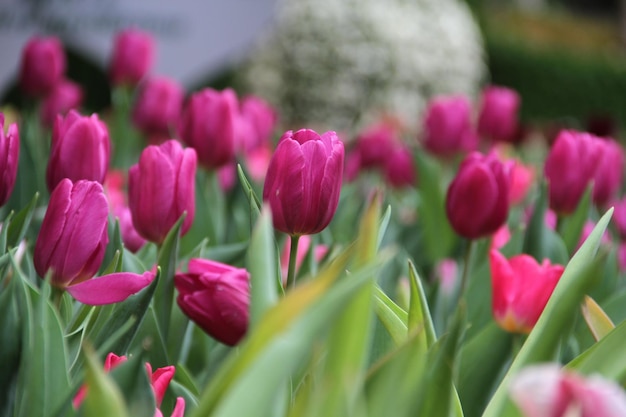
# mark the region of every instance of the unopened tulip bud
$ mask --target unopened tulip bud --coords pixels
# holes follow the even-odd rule
[[[0,112],[0,206],[4,205],[10,197],[14,187],[16,178],[19,159],[20,140],[17,124],[13,123],[9,126],[7,133],[5,135],[4,122],[4,115]]]
[[[64,79],[59,82],[54,88],[49,95],[44,98],[41,111],[41,119],[43,124],[48,127],[52,127],[58,114],[64,116],[72,109],[77,109],[81,106],[84,96],[82,87],[78,84],[70,80]]]
[[[469,100],[463,96],[445,96],[432,99],[428,104],[425,114],[423,129],[424,135],[424,145],[427,150],[436,155],[445,156],[453,155],[457,153],[470,151],[476,149],[478,142],[478,138],[471,126],[470,115],[471,109]]]
[[[416,184],[416,176],[413,159],[413,155],[408,147],[400,145],[401,146],[396,146],[388,156],[384,166],[384,171],[386,180],[391,186],[395,188],[410,187]]]
[[[20,72],[20,87],[27,95],[32,96],[40,97],[48,95],[62,78],[65,72],[66,64],[65,52],[59,39],[55,37],[32,37],[23,49]]]
[[[514,140],[519,129],[518,114],[520,103],[520,98],[518,93],[514,90],[509,88],[497,86],[489,86],[483,91],[482,98],[482,104],[478,121],[478,132],[480,135],[495,141],[509,142]]]
[[[113,52],[110,63],[110,78],[113,85],[128,85],[135,86],[146,76],[152,65],[154,57],[154,41],[151,35],[138,29],[131,28],[122,31],[117,34],[115,38]]]
[[[624,153],[620,144],[611,139],[599,139],[597,143],[602,152],[593,178],[593,189],[592,200],[599,206],[603,207],[611,200],[620,189],[623,181],[624,161]]]
[[[236,138],[238,151],[245,155],[259,148],[266,148],[271,144],[272,136],[278,119],[276,111],[265,101],[259,97],[255,96],[245,96],[241,102],[240,109],[240,116],[246,127]]]
[[[137,98],[133,108],[132,119],[135,126],[149,138],[152,138],[150,143],[163,142],[153,138],[161,138],[168,139],[172,137],[171,133],[175,130],[179,122],[184,98],[184,92],[182,87],[175,80],[165,77],[155,77],[148,80],[140,86]]]

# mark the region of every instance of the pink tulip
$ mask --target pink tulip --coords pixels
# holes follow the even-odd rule
[[[237,170],[236,166],[234,162],[228,164],[223,166],[217,170],[217,176],[219,185],[222,191],[227,192],[233,189],[237,181]]]
[[[371,126],[356,137],[356,150],[360,157],[360,167],[364,168],[381,167],[385,166],[387,160],[393,152],[395,147],[400,141],[398,134],[397,129],[389,123],[384,122]]]
[[[269,202],[272,213],[275,228],[291,235],[313,234],[322,231],[332,220],[338,204],[342,181],[344,153],[344,147],[335,132],[330,131],[320,135],[310,129],[303,129],[295,132],[289,130],[281,138],[270,163],[263,190],[263,200]]]
[[[577,244],[577,250],[582,245],[592,232],[596,225],[593,221],[587,220],[584,225],[579,241]],[[601,237],[600,243],[608,247],[612,242],[609,233],[605,230]]]
[[[299,238],[295,263],[295,273],[298,272],[311,246],[311,237],[307,235],[304,235]],[[280,258],[280,263],[282,276],[286,281],[291,248],[291,237],[289,236],[286,240],[283,247]],[[325,245],[316,245],[313,250],[313,257],[316,262],[320,262],[328,252],[329,248]]]
[[[385,178],[388,184],[395,188],[410,187],[415,185],[416,179],[416,174],[413,159],[413,155],[411,151],[408,147],[400,145],[396,145],[385,161],[384,170]]]
[[[556,364],[541,364],[527,367],[518,373],[513,379],[510,386],[511,397],[524,417],[546,417],[569,416],[592,417],[619,417],[626,416],[626,392],[616,383],[598,376],[583,377],[567,370],[562,369]]]
[[[148,363],[145,364],[146,369],[155,397],[157,408],[160,407],[166,391],[170,383],[174,376],[175,372],[175,366],[168,366],[157,369],[154,373],[152,370],[152,366]]]
[[[268,147],[263,146],[251,151],[244,155],[244,162],[248,173],[253,181],[260,183],[264,181],[267,173],[272,155],[272,150]]]
[[[9,126],[6,135],[4,127],[5,122],[3,113],[0,113],[0,206],[4,205],[10,197],[14,187],[16,178],[19,159],[20,139],[17,124],[13,123]]]
[[[199,163],[207,169],[216,169],[232,161],[234,157],[235,143],[238,132],[239,113],[237,96],[231,88],[220,91],[207,88],[192,95],[184,110],[180,127],[180,136],[185,143],[196,150]]]
[[[435,276],[443,293],[446,295],[452,295],[457,286],[457,283],[459,278],[458,271],[458,263],[453,259],[447,258],[438,262],[435,266]]]
[[[624,153],[620,144],[611,139],[604,140],[600,139],[597,143],[601,151],[601,155],[597,165],[593,179],[593,189],[592,200],[599,206],[603,207],[610,201],[621,188],[624,168]]]
[[[616,227],[618,233],[622,241],[626,241],[626,198],[622,198],[622,199],[618,201],[613,203],[614,207],[614,211],[612,219]]]
[[[68,79],[63,79],[58,82],[49,95],[44,98],[41,110],[41,119],[43,124],[48,127],[52,127],[58,114],[65,116],[70,110],[79,108],[82,104],[84,95],[82,87],[78,84]]]
[[[19,76],[20,78],[20,87],[27,95],[40,97],[48,95],[61,80],[65,72],[66,64],[65,52],[59,39],[55,37],[41,37],[35,36],[29,40],[22,52],[21,64]]]
[[[176,128],[180,120],[184,97],[184,93],[183,89],[177,81],[166,77],[155,77],[149,79],[139,87],[138,96],[133,108],[132,119],[135,126],[148,137],[151,144],[158,144],[172,137],[172,133]]]
[[[152,145],[145,148],[140,156],[139,163],[129,168],[129,183],[128,187],[129,203],[133,224],[140,235],[146,239],[155,243],[161,244],[169,231],[185,211],[187,214],[180,231],[183,235],[189,230],[193,222],[195,211],[195,178],[197,159],[195,151],[189,148],[183,149],[179,142],[172,139],[158,146]]]
[[[276,110],[265,101],[259,97],[250,95],[243,98],[240,105],[240,116],[243,126],[240,134],[236,136],[237,147],[239,152],[245,155],[259,148],[266,148],[271,144],[272,136],[276,127],[278,116]]]
[[[596,168],[600,160],[602,150],[598,142],[602,140],[590,134],[571,130],[563,130],[558,135],[547,156],[544,167],[545,175],[548,181],[548,188],[550,208],[560,213],[571,213],[576,209],[586,189],[594,176]]]
[[[113,85],[128,85],[135,86],[146,76],[152,65],[154,58],[154,41],[151,35],[138,29],[131,28],[119,32],[115,38],[113,51],[110,63],[109,73],[111,81]]]
[[[103,368],[105,372],[109,372],[120,364],[121,364],[127,361],[127,357],[123,355],[124,356],[119,356],[111,352],[107,356],[104,363]],[[87,386],[83,384],[73,399],[73,408],[78,409],[82,403],[87,393]]]
[[[125,247],[130,251],[135,253],[145,245],[146,241],[136,230],[132,222],[132,216],[126,201],[125,182],[124,174],[120,171],[110,171],[107,175],[104,186],[105,191],[109,204],[110,212],[118,219],[122,240]]]
[[[436,155],[443,156],[449,156],[457,153],[470,151],[476,149],[478,142],[478,138],[471,125],[470,116],[471,108],[469,100],[464,96],[456,95],[454,96],[442,96],[431,99],[426,109],[423,126],[424,138],[424,145],[427,150]]]
[[[534,169],[530,166],[525,165],[520,161],[514,159],[511,171],[511,180],[509,198],[511,204],[517,204],[523,201],[528,193],[534,182]]]
[[[509,242],[511,237],[511,233],[509,228],[507,224],[505,223],[493,234],[490,248],[493,249],[498,250],[505,246]]]
[[[247,270],[209,260],[196,258],[189,261],[187,273],[180,273],[175,275],[174,282],[179,294],[177,298],[178,305],[185,314],[208,334],[222,343],[233,346],[237,344],[244,336],[248,327],[250,295],[249,283],[250,279]]]
[[[492,286],[492,313],[498,325],[507,331],[517,333],[529,333],[536,323],[544,309],[564,270],[563,266],[550,264],[549,260],[544,260],[542,264],[538,264],[533,257],[523,254],[515,256],[507,260],[498,250],[490,250],[490,263]]]
[[[51,152],[46,174],[47,185],[49,190],[53,190],[62,179],[67,178],[73,181],[84,180],[96,181],[100,183],[104,182],[105,177],[108,170],[110,155],[110,140],[106,125],[94,113],[91,117],[81,116],[78,112],[71,110],[65,118],[58,116],[52,134]]]
[[[492,234],[506,222],[509,209],[509,196],[510,178],[509,173],[504,164],[493,154],[485,155],[475,152],[466,157],[462,163],[456,176],[449,186],[446,199],[446,213],[451,225],[458,234],[469,239],[474,239]]]
[[[520,104],[520,98],[518,93],[514,90],[509,88],[498,86],[489,86],[483,90],[481,107],[478,120],[478,134],[494,141],[510,142],[514,140],[519,127],[518,118],[518,112]]]

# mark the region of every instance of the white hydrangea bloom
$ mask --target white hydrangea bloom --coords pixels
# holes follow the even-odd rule
[[[293,127],[317,126],[321,129],[350,130],[383,112],[396,114],[410,126],[416,126],[427,99],[436,94],[464,93],[474,97],[485,74],[481,35],[466,4],[458,0],[279,0],[275,29],[263,39],[244,70],[244,82],[254,93],[262,96],[277,106],[284,120]]]

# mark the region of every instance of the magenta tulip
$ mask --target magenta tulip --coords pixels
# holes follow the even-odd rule
[[[614,207],[614,212],[612,218],[619,236],[622,241],[626,241],[626,198],[622,198],[622,199],[618,201],[613,203]]]
[[[9,126],[7,133],[5,135],[4,123],[4,115],[0,112],[0,206],[4,205],[10,197],[14,187],[16,178],[19,159],[20,140],[17,124],[13,123]]]
[[[109,75],[113,85],[128,85],[135,86],[146,76],[152,65],[154,58],[154,41],[151,35],[138,29],[131,28],[122,31],[117,34],[115,38],[113,51],[110,63]]]
[[[615,195],[620,189],[623,181],[624,161],[624,153],[621,145],[614,140],[610,139],[599,139],[597,142],[601,151],[600,159],[597,165],[593,179],[593,191],[592,198],[595,204],[599,206],[604,207]]]
[[[197,151],[199,164],[210,170],[219,168],[233,160],[236,136],[240,131],[238,126],[239,118],[238,99],[232,88],[219,91],[207,88],[192,95],[184,110],[180,130],[180,136],[185,143]]]
[[[181,234],[185,234],[190,228],[193,222],[195,210],[195,177],[197,162],[196,152],[192,148],[183,149],[180,143],[175,140],[170,140],[158,146],[153,144],[145,148],[141,155],[138,163],[129,169],[129,183],[128,187],[129,203],[133,223],[138,233],[144,238],[157,244],[161,244],[169,231],[180,217],[186,212],[186,217],[182,225]]]
[[[20,87],[27,95],[41,97],[48,95],[61,80],[65,72],[66,64],[65,52],[59,39],[55,37],[39,37],[35,36],[29,40],[22,52],[21,66],[19,75],[20,79]]]
[[[473,239],[493,234],[497,230],[504,224],[508,216],[509,204],[510,173],[501,161],[493,154],[485,155],[476,152],[467,156],[462,163],[456,176],[449,186],[446,201],[446,213],[451,225],[458,234],[469,239]]]
[[[177,302],[182,311],[193,321],[213,338],[227,345],[236,345],[244,336],[248,328],[250,295],[249,281],[250,277],[246,270],[209,260],[196,258],[190,260],[187,273],[176,274],[174,280],[178,293]]]
[[[58,114],[65,116],[70,110],[79,108],[82,103],[84,94],[81,86],[71,80],[63,79],[55,86],[49,95],[44,98],[41,110],[41,119],[43,124],[48,127],[52,127]]]
[[[313,130],[303,129],[295,132],[289,130],[281,138],[270,163],[263,190],[263,199],[269,203],[272,213],[274,225],[277,229],[294,236],[319,233],[331,222],[337,207],[341,189],[344,155],[344,146],[333,130],[320,135]]]
[[[443,96],[434,98],[429,102],[425,112],[423,127],[424,141],[424,145],[427,150],[436,155],[443,156],[449,156],[458,153],[470,151],[476,149],[478,142],[478,138],[471,125],[470,114],[471,116],[471,108],[469,100],[464,96]]]
[[[260,148],[266,148],[271,144],[272,138],[277,122],[278,118],[276,110],[265,101],[259,97],[250,95],[243,98],[240,105],[240,114],[241,122],[243,126],[235,139],[237,143],[237,147],[239,152],[245,155]]]
[[[360,168],[380,168],[385,166],[389,157],[393,153],[395,148],[400,141],[397,129],[389,123],[383,122],[369,127],[358,135],[356,139],[356,152],[359,154]]]
[[[156,144],[172,137],[172,133],[176,128],[179,122],[184,98],[184,92],[182,87],[175,80],[165,77],[156,77],[148,80],[140,86],[137,98],[133,108],[132,119],[135,126],[148,137],[152,144]],[[164,138],[160,140],[154,138]]]
[[[397,145],[388,156],[384,166],[384,170],[385,178],[388,184],[395,188],[410,187],[415,185],[416,179],[416,175],[414,166],[413,155],[408,147],[400,145]]]
[[[518,116],[518,112],[520,104],[520,98],[518,93],[514,90],[506,87],[496,86],[489,86],[483,90],[482,97],[482,103],[478,120],[478,133],[482,136],[495,141],[512,142],[515,138],[519,127]]]

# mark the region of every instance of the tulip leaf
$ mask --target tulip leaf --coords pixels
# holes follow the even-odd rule
[[[407,337],[407,313],[385,294],[377,285],[374,289],[374,309],[379,319],[393,340],[396,345],[401,345]]]
[[[410,292],[410,297],[408,317],[408,328],[409,332],[413,332],[419,329],[424,330],[418,333],[418,337],[425,348],[430,348],[435,342],[437,338],[435,333],[433,321],[430,312],[423,287],[421,281],[414,264],[410,260],[408,263],[409,270]]]
[[[16,247],[24,237],[29,227],[36,208],[36,204],[40,193],[36,192],[28,204],[13,216],[7,228],[7,243],[8,247]]]
[[[524,239],[522,252],[534,257],[537,262],[542,262],[544,259],[549,257],[549,241],[548,230],[545,223],[545,217],[548,206],[548,189],[546,181],[542,181],[539,190],[539,195],[534,205],[533,211],[527,227]]]
[[[610,209],[598,222],[592,232],[567,265],[563,274],[539,319],[518,354],[513,361],[506,375],[487,406],[483,416],[488,417],[500,416],[507,402],[507,392],[510,379],[523,367],[530,364],[551,360],[557,349],[564,331],[572,321],[583,297],[593,283],[598,274],[598,269],[602,264],[603,258],[596,255],[600,242],[614,209]]]
[[[21,318],[26,316],[20,315],[17,302],[18,292],[18,282],[21,278],[16,277],[8,281],[8,285],[0,290],[0,341],[0,382],[0,415],[12,415],[9,411],[12,407],[14,388],[18,372],[18,367],[22,350],[22,340],[20,335],[23,324]]]
[[[582,314],[595,340],[598,341],[615,328],[615,326],[609,317],[595,301],[590,296],[585,296],[584,301],[581,307]]]
[[[261,211],[261,201],[256,194],[252,186],[245,175],[244,171],[240,164],[238,164],[237,169],[239,178],[245,194],[249,202],[250,207],[251,223],[251,229],[256,222],[259,215]]]
[[[8,227],[0,227],[0,255],[5,254],[7,246],[7,241]],[[7,216],[2,223],[4,225],[10,225],[11,220],[14,216],[14,212],[12,210]]]
[[[585,224],[588,219],[591,203],[592,188],[590,185],[586,190],[575,211],[570,215],[563,218],[559,225],[559,232],[562,236],[569,254],[573,254],[578,245]]]
[[[101,265],[107,265],[102,271],[100,275],[104,275],[122,271],[124,246],[122,241],[119,220],[119,218],[115,218],[113,222],[109,222],[109,236],[111,236],[110,242],[107,246],[103,260]]]

